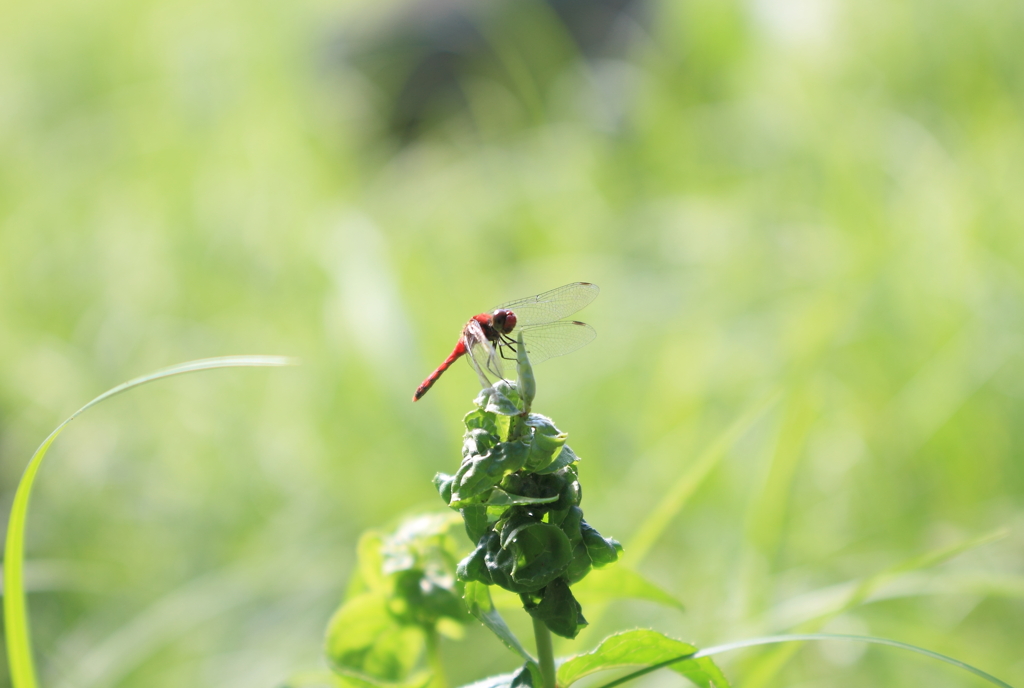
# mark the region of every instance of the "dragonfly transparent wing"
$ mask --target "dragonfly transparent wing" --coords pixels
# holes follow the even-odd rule
[[[554,322],[570,316],[583,308],[595,299],[600,290],[598,286],[590,283],[576,282],[534,296],[505,303],[497,307],[513,311],[517,318],[517,328]],[[515,329],[511,335],[515,338]]]
[[[536,363],[572,352],[586,345],[596,337],[596,332],[592,327],[582,322],[570,321],[561,321],[522,328],[523,336],[531,363]],[[515,356],[510,352],[505,355]]]
[[[468,354],[467,358],[471,366],[477,374],[482,386],[487,387],[492,385],[487,376],[489,374],[498,378],[506,378],[509,370],[508,363],[513,363],[502,358],[502,351],[486,338],[480,325],[472,320],[464,331],[464,341]],[[505,356],[514,356],[514,353],[503,352]]]

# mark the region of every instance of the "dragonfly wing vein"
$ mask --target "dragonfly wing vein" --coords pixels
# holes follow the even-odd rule
[[[549,323],[563,319],[579,311],[595,299],[601,289],[595,285],[590,283],[576,282],[534,296],[505,303],[497,308],[514,311],[521,326]]]
[[[584,323],[573,321],[560,321],[541,325],[523,327],[523,335],[529,357],[532,363],[538,363],[547,359],[567,354],[584,346],[593,340],[596,336],[595,330],[590,326]]]

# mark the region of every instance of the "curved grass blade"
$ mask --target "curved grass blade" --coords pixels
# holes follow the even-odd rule
[[[735,650],[758,646],[792,642],[835,640],[842,640],[890,646],[923,655],[927,657],[953,665],[971,673],[1000,688],[1015,688],[1009,684],[976,667],[951,657],[927,649],[893,640],[879,637],[838,634],[793,634],[789,635],[768,636],[738,641],[708,648],[689,654],[680,656],[639,670],[603,685],[599,688],[613,688],[639,677],[678,662],[706,657]]]
[[[709,445],[668,490],[657,505],[650,513],[626,545],[632,565],[636,567],[678,514],[732,445],[748,431],[765,413],[776,405],[782,395],[776,392],[738,418]]]
[[[793,630],[809,634],[818,631],[829,621],[865,603],[873,593],[885,584],[907,573],[936,566],[970,550],[990,543],[1005,537],[1009,531],[1001,528],[992,532],[915,556],[854,583],[841,599],[832,608],[822,610]],[[746,682],[748,688],[760,688],[771,685],[776,675],[797,652],[800,647],[793,645],[788,645],[772,651],[749,672]]]
[[[51,445],[68,424],[86,410],[102,401],[135,387],[160,379],[191,372],[230,367],[254,367],[294,365],[298,362],[284,356],[229,356],[192,361],[165,368],[121,384],[107,391],[86,404],[60,424],[44,441],[34,453],[19,482],[13,503],[7,529],[4,558],[4,616],[7,650],[12,686],[16,688],[36,688],[37,683],[32,654],[23,576],[25,527],[30,496],[34,481],[42,461]]]
[[[624,542],[624,550],[632,569],[638,569],[643,559],[732,446],[750,430],[760,419],[777,405],[782,396],[781,392],[775,391],[749,409],[722,431],[686,469],[666,492],[659,502],[650,512],[632,536]],[[587,637],[588,629],[595,629],[607,608],[605,602],[591,607],[588,616],[592,624],[582,631],[581,636]],[[678,444],[678,435],[670,432],[653,452],[657,453],[675,451]]]

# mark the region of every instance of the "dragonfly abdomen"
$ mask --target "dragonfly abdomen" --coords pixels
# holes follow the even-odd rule
[[[418,401],[434,384],[441,375],[460,357],[466,353],[466,348],[463,339],[460,337],[459,341],[447,359],[421,383],[414,394],[413,401]]]

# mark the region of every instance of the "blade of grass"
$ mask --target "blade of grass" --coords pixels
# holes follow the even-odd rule
[[[293,359],[277,356],[229,356],[192,361],[165,368],[121,384],[107,391],[86,404],[60,424],[44,441],[34,453],[19,482],[11,510],[6,537],[4,561],[4,615],[7,651],[13,688],[36,688],[37,682],[33,660],[23,577],[25,527],[31,491],[41,463],[51,445],[68,424],[86,410],[102,401],[133,388],[156,380],[186,373],[219,368],[238,367],[282,366],[296,364]]]
[[[766,604],[767,589],[762,584],[762,566],[774,568],[785,530],[794,481],[805,452],[808,437],[818,415],[808,391],[801,386],[788,393],[780,411],[781,418],[775,441],[771,443],[764,475],[747,511],[745,521],[742,554],[735,583],[737,590],[733,595],[737,607],[746,615],[763,611]]]
[[[735,421],[696,459],[671,487],[647,517],[627,544],[625,550],[630,558],[631,565],[636,568],[675,517],[733,444],[741,437],[769,410],[779,401],[780,393],[774,393]]]
[[[624,550],[629,558],[631,568],[638,569],[642,560],[654,544],[719,462],[729,448],[748,431],[760,418],[777,404],[781,397],[781,392],[775,392],[754,406],[728,426],[698,457],[669,489],[658,504],[641,524],[631,539],[627,541]],[[593,606],[588,613],[591,623],[577,639],[588,637],[590,630],[596,628],[608,605],[604,602]],[[678,446],[674,433],[661,441],[659,448],[654,452],[659,453],[666,447]]]
[[[646,674],[678,662],[690,659],[696,659],[739,649],[763,645],[796,642],[834,640],[843,640],[891,646],[926,656],[958,667],[1002,688],[1015,688],[1009,684],[976,667],[954,658],[913,645],[880,637],[837,634],[795,634],[791,635],[769,636],[749,639],[707,648],[687,655],[683,655],[639,670],[603,685],[599,688],[613,688]]]
[[[1014,339],[993,339],[984,323],[973,322],[966,325],[944,345],[935,354],[904,386],[879,415],[890,452],[896,450],[900,455],[909,456],[919,449],[987,382],[992,378],[1020,347]]]
[[[1003,528],[980,536],[931,551],[908,559],[868,577],[853,585],[851,589],[837,605],[809,619],[802,624],[799,630],[809,632],[819,629],[829,621],[862,604],[877,590],[895,578],[907,573],[932,567],[955,557],[965,552],[992,542],[1006,536],[1009,532]],[[795,654],[799,649],[799,645],[788,645],[776,650],[767,657],[757,663],[745,682],[746,688],[758,688],[769,685],[778,672]]]

